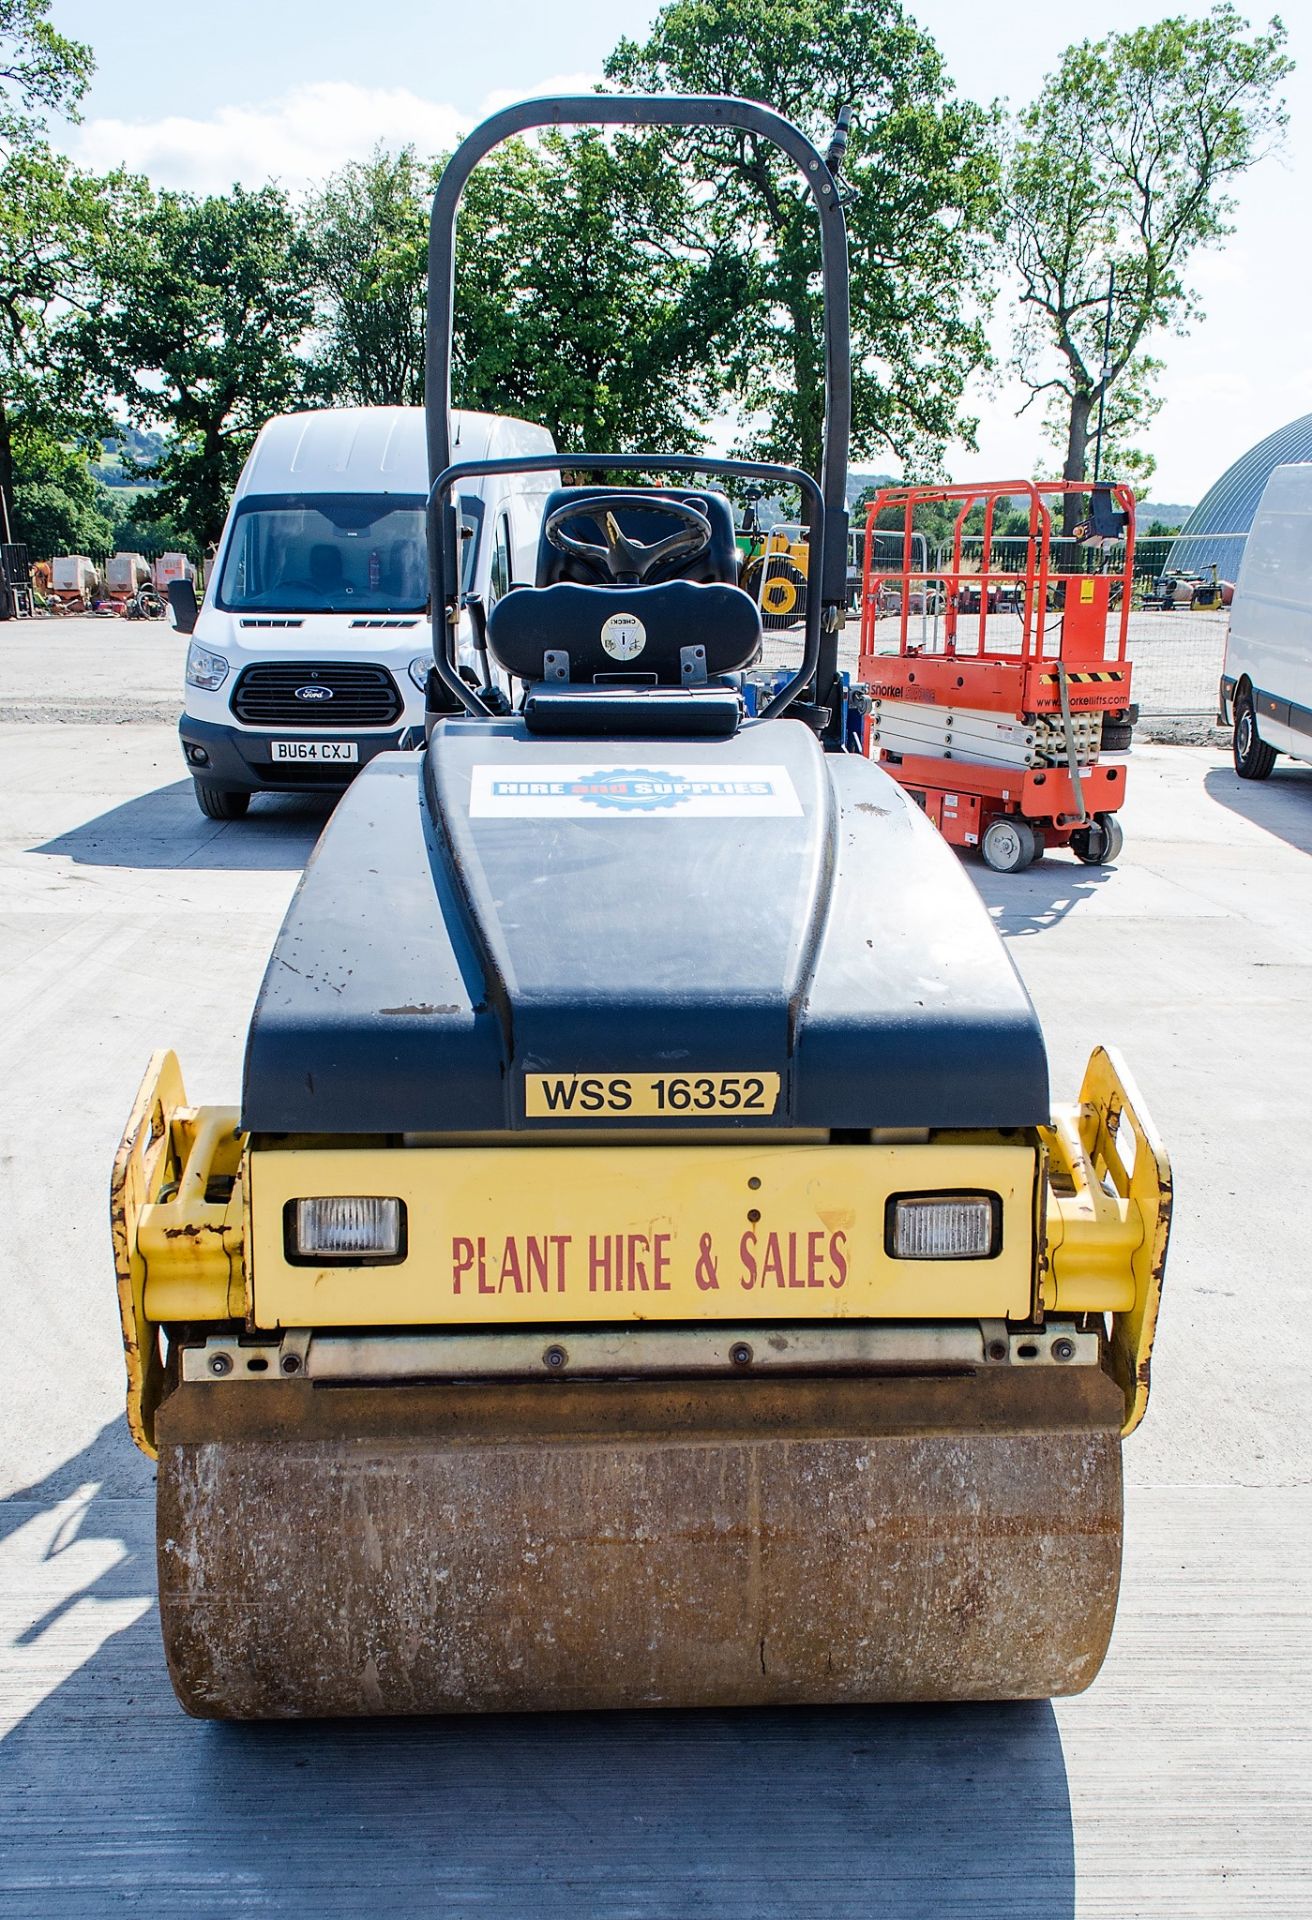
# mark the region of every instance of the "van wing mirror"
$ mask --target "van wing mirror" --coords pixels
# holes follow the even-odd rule
[[[186,579],[169,582],[168,597],[176,630],[184,634],[191,634],[195,629],[198,618],[198,606],[193,583]]]

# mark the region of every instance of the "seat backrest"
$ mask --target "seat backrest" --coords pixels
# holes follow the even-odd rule
[[[631,538],[648,543],[659,541],[677,528],[674,519],[644,509],[644,497],[653,495],[692,506],[704,513],[711,523],[711,539],[706,551],[694,557],[675,556],[653,568],[645,584],[656,585],[676,579],[705,583],[737,584],[741,562],[729,502],[721,493],[666,489],[633,488],[633,507],[624,507],[615,515],[623,531]],[[545,587],[566,581],[595,586],[600,581],[598,570],[582,559],[562,553],[551,544],[544,533],[540,536],[535,585]],[[596,485],[554,489],[545,503],[544,520],[560,506],[617,491]],[[583,512],[566,526],[568,533],[605,546],[607,538],[600,524]]]
[[[582,585],[564,581],[544,587],[514,589],[496,602],[488,618],[487,637],[490,654],[504,670],[526,682],[586,686],[624,682],[676,688],[697,685],[748,666],[759,654],[762,633],[759,609],[750,596],[735,585],[674,580],[661,585],[634,587]]]
[[[337,548],[325,542],[310,546],[308,560],[308,575],[311,586],[320,591],[333,591],[343,583],[343,566],[341,553]]]

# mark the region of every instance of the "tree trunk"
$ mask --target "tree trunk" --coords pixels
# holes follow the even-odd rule
[[[1071,395],[1066,459],[1062,477],[1069,482],[1084,482],[1086,475],[1087,448],[1093,396],[1081,390]],[[1061,532],[1069,537],[1084,516],[1079,494],[1067,494],[1063,500]]]
[[[4,511],[0,513],[0,538],[19,538],[18,532],[14,525],[14,474],[11,426],[4,396],[0,393],[0,491],[3,495]],[[12,530],[6,535],[5,527]]]

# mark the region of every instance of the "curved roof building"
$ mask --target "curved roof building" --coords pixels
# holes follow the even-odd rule
[[[1312,414],[1303,415],[1269,435],[1236,460],[1210,488],[1188,518],[1168,556],[1167,566],[1203,574],[1215,562],[1223,578],[1234,579],[1237,574],[1245,540],[1271,472],[1278,466],[1312,461]]]

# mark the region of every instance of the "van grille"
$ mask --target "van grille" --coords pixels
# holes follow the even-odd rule
[[[403,711],[403,699],[391,674],[381,666],[363,663],[261,663],[248,666],[239,676],[231,698],[231,709],[238,721],[251,726],[301,727],[332,731],[386,727],[396,723]],[[312,686],[324,689],[331,698],[301,697],[299,690]]]

